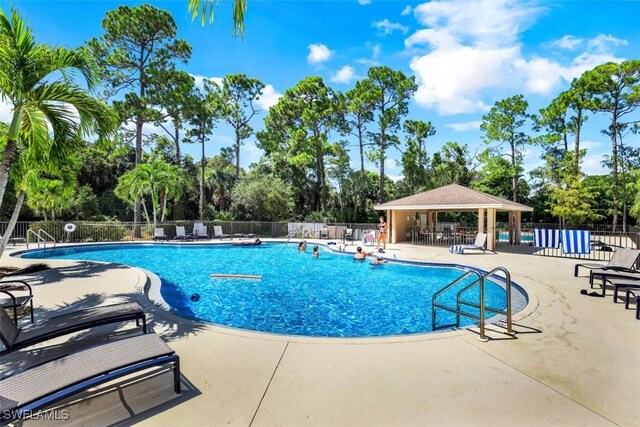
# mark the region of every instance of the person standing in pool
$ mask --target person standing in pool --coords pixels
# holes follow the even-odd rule
[[[372,255],[372,252],[367,252],[362,250],[362,247],[358,246],[356,249],[356,253],[354,255],[354,259],[357,260],[364,260],[367,256]]]
[[[319,256],[319,248],[317,245],[313,247],[313,251],[312,255],[314,258],[318,258]]]
[[[387,232],[387,224],[385,220],[384,216],[380,216],[380,222],[378,225],[379,236],[377,244],[376,249],[379,249],[381,242],[383,245],[383,251],[386,250]]]

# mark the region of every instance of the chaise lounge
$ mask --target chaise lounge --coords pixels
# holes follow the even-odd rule
[[[451,246],[449,250],[452,253],[463,254],[465,250],[481,250],[486,253],[487,233],[478,233],[474,244],[456,245]]]
[[[175,393],[180,393],[180,369],[179,356],[156,334],[150,333],[103,344],[64,356],[3,378],[0,382],[0,420],[3,424],[10,421],[23,419],[33,411],[47,406],[95,386],[129,374],[155,366],[173,364],[174,387]]]
[[[142,320],[143,333],[147,333],[146,322],[146,317],[140,306],[136,303],[122,303],[79,310],[54,317],[28,325],[22,328],[18,328],[4,310],[0,310],[0,337],[6,349],[0,351],[1,355],[61,336],[98,326],[126,321],[135,320],[138,326]]]
[[[636,261],[640,255],[640,250],[636,249],[619,248],[614,253],[608,264],[592,263],[580,263],[575,265],[574,273],[574,277],[578,277],[578,269],[581,267],[591,270],[610,270],[631,272]]]

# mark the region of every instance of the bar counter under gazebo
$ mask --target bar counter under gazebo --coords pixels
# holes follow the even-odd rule
[[[438,231],[438,212],[477,212],[478,221],[477,232],[484,232],[488,233],[487,244],[487,249],[494,251],[496,244],[496,212],[508,212],[509,224],[509,241],[520,245],[521,212],[532,212],[534,208],[456,184],[452,184],[374,206],[377,211],[386,211],[390,243],[404,242],[411,238],[411,233],[418,232],[434,240],[442,237],[442,233]]]

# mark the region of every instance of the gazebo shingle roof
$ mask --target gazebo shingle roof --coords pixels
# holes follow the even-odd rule
[[[411,209],[424,209],[431,210],[436,209],[443,210],[466,209],[493,208],[498,210],[515,211],[533,211],[531,207],[502,198],[478,191],[456,184],[452,184],[446,186],[413,195],[374,206],[376,210]]]

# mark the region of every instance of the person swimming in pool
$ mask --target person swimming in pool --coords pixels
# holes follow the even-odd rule
[[[313,247],[313,251],[312,255],[314,258],[318,258],[319,256],[319,248],[317,245]]]
[[[363,260],[368,256],[372,254],[372,252],[367,252],[362,250],[362,247],[358,246],[356,249],[356,253],[354,255],[354,259],[357,260]]]
[[[381,257],[375,257],[371,264],[373,265],[377,265],[386,263],[389,262],[385,259]]]
[[[235,246],[256,246],[261,245],[262,241],[258,238],[254,239],[256,240],[250,241],[242,241],[232,242],[232,245]]]
[[[305,252],[307,248],[307,244],[306,240],[302,240],[298,245],[298,251]]]

